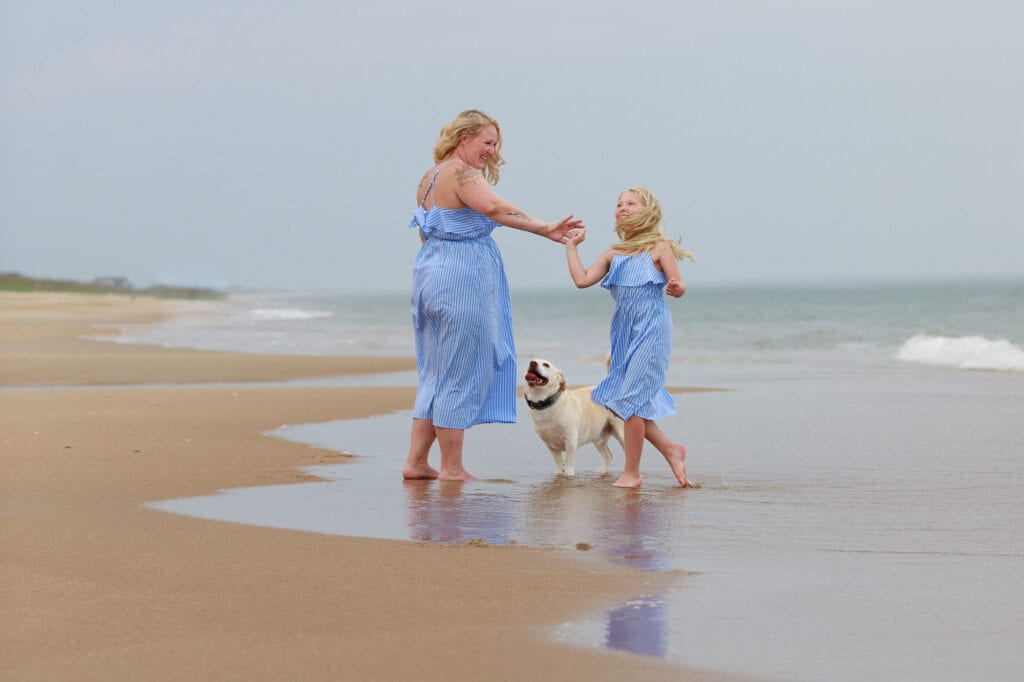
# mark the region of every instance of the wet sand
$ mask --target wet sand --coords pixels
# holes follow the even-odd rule
[[[95,326],[152,321],[212,304],[84,295],[0,293],[0,396],[3,617],[0,621],[0,678],[13,680],[224,679],[398,679],[735,680],[720,673],[685,670],[648,657],[570,647],[544,638],[549,628],[636,592],[638,584],[672,581],[673,574],[639,574],[621,566],[576,560],[561,551],[514,546],[443,545],[333,536],[195,519],[145,508],[146,502],[211,493],[226,488],[311,480],[299,468],[345,460],[337,453],[262,435],[278,426],[385,414],[411,406],[414,388],[276,387],[245,384],[351,373],[410,369],[411,359],[262,356],[127,346],[79,338],[113,331]],[[405,452],[395,454],[396,476]]]

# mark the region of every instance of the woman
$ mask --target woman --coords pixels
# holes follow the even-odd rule
[[[425,173],[416,192],[417,205],[410,227],[418,228],[422,244],[414,265],[412,307],[418,374],[418,382],[408,458],[402,474],[405,479],[474,480],[462,465],[464,430],[479,423],[514,423],[516,414],[516,360],[511,325],[510,297],[501,255],[490,233],[501,224],[563,243],[569,231],[583,228],[582,221],[569,216],[553,224],[539,220],[493,193],[491,184],[497,183],[501,164],[501,133],[497,121],[478,110],[466,110],[443,128],[434,150],[435,165]],[[429,466],[428,454],[436,439],[442,456],[439,471]]]

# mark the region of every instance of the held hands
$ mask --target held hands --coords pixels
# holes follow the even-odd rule
[[[566,236],[565,242],[567,246],[570,245],[576,246],[585,241],[586,236],[585,229],[577,229],[569,231]]]
[[[575,235],[582,235],[586,228],[583,223],[582,219],[576,219],[571,214],[558,222],[550,225],[542,234],[553,241],[560,243],[565,243],[571,237]]]

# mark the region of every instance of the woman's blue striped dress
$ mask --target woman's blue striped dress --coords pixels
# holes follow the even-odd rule
[[[655,265],[648,251],[637,255],[613,255],[609,271],[600,284],[609,290],[616,304],[611,326],[611,358],[608,376],[593,390],[591,398],[595,403],[605,406],[623,419],[636,415],[649,420],[662,418],[676,413],[676,400],[664,389],[672,343],[672,317],[663,295],[668,278]]]
[[[463,429],[482,423],[514,423],[516,418],[516,356],[512,335],[510,295],[501,255],[490,233],[500,224],[471,208],[450,209],[434,206],[428,211],[420,204],[409,227],[420,229],[425,239],[415,259],[411,306],[418,374],[418,383],[413,418],[433,420],[436,427]],[[433,179],[427,192],[432,192]]]

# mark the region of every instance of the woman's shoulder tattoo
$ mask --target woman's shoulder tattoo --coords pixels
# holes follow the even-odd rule
[[[459,185],[462,186],[473,182],[482,175],[479,170],[468,165],[461,165],[456,171],[456,178]]]

